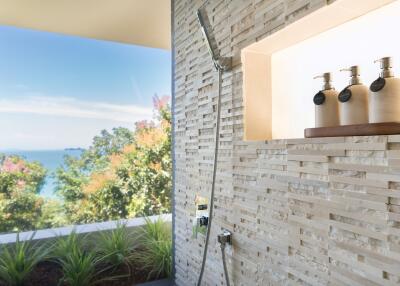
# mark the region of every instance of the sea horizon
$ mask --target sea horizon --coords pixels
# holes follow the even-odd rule
[[[5,148],[1,149],[0,147],[0,153],[9,152],[27,152],[46,151],[60,151],[64,150],[73,149],[85,150],[88,148],[80,147],[67,147],[63,148],[53,148],[35,149],[29,149],[21,148],[23,149],[15,148]]]

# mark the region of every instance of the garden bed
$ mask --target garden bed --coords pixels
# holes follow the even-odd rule
[[[29,239],[23,240],[17,235],[15,243],[0,245],[0,286],[87,286],[91,285],[110,286],[129,286],[165,278],[171,275],[172,267],[172,243],[170,226],[159,217],[155,220],[147,219],[144,225],[134,231],[122,223],[117,223],[116,229],[96,233],[78,234],[75,229],[67,236],[61,236],[47,241],[39,240],[34,241],[34,232]]]

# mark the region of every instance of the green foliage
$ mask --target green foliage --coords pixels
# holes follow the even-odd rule
[[[65,226],[67,223],[65,212],[65,211],[61,202],[56,200],[50,199],[48,199],[43,202],[41,209],[41,214],[36,225],[36,228],[39,229],[51,228]]]
[[[43,261],[52,261],[60,265],[63,275],[59,284],[73,286],[88,286],[97,284],[101,282],[117,280],[121,278],[132,277],[132,264],[143,266],[143,270],[149,271],[148,278],[159,278],[171,275],[172,267],[172,252],[171,229],[162,219],[153,222],[147,219],[146,224],[139,233],[130,233],[125,224],[119,223],[113,231],[99,233],[97,236],[79,235],[73,230],[70,235],[63,237],[58,237],[52,244],[40,242],[34,243],[32,240],[34,235],[27,241],[21,242],[18,234],[16,244],[0,246],[0,285],[23,286],[37,264]],[[126,265],[130,271],[125,275],[113,275],[113,273],[121,273],[122,265]],[[118,268],[120,272],[115,272]]]
[[[78,236],[75,229],[67,236],[61,236],[57,237],[52,247],[52,250],[50,255],[54,260],[65,259],[71,252],[78,251],[83,248],[82,241]]]
[[[13,192],[18,190],[22,190],[31,192],[37,194],[39,193],[45,181],[47,171],[40,163],[36,162],[28,162],[22,158],[18,156],[10,156],[0,155],[0,194],[3,194],[5,198],[10,198]]]
[[[43,204],[43,200],[36,195],[29,192],[17,191],[12,194],[11,198],[5,198],[0,196],[0,232],[8,232],[12,231],[16,232],[26,230],[30,230],[35,229],[40,219],[41,215],[41,208]]]
[[[131,233],[127,230],[126,224],[118,223],[116,229],[108,232],[100,232],[96,240],[96,249],[97,253],[105,257],[107,257],[105,261],[111,265],[116,267],[122,264],[127,265],[131,270],[131,264],[132,254],[135,248],[135,242],[133,237]]]
[[[165,108],[160,111],[161,128],[147,127],[137,130],[136,135],[136,139],[133,151],[125,154],[123,161],[117,170],[117,174],[125,189],[129,190],[132,194],[132,199],[128,209],[131,216],[153,215],[170,212],[170,198],[172,186],[172,180],[171,175],[172,171],[171,144],[170,114]]]
[[[118,206],[124,202],[113,208],[118,208],[116,216],[111,204],[120,200],[121,196],[115,196],[113,192],[118,193],[119,190],[111,186],[102,189],[93,200],[100,200],[103,204],[104,209],[101,209],[104,213],[97,216],[85,207],[81,205],[81,201],[86,198],[83,190],[84,186],[90,182],[90,176],[93,172],[106,170],[110,162],[109,155],[121,153],[124,146],[133,142],[133,133],[128,129],[120,127],[113,129],[111,134],[104,129],[99,136],[94,137],[93,142],[91,147],[83,152],[80,157],[65,156],[64,165],[56,170],[57,192],[63,199],[66,213],[72,223],[91,222],[106,219],[115,219],[125,216],[118,211],[122,208]]]
[[[20,241],[18,233],[16,243],[11,245],[3,245],[0,249],[0,282],[10,286],[22,286],[36,265],[46,257],[50,250],[49,246],[45,244],[40,245],[32,242],[33,236],[27,241]]]
[[[101,273],[107,270],[107,268],[101,267],[99,266],[104,265],[104,260],[107,258],[103,256],[98,257],[95,252],[91,251],[84,251],[78,248],[73,248],[66,256],[58,260],[59,265],[62,267],[63,274],[62,283],[71,286],[87,286],[94,285],[106,279],[100,279],[99,277]],[[112,277],[108,277],[107,280],[112,280]]]
[[[67,204],[83,198],[83,195],[81,191],[83,184],[87,182],[88,178],[87,175],[90,171],[89,165],[84,158],[86,153],[84,152],[79,159],[68,155],[64,157],[64,165],[58,168],[55,173],[55,176],[57,183],[56,191],[64,200]],[[66,209],[69,210],[69,208]]]
[[[120,261],[115,259],[122,255],[128,255],[133,248],[132,239],[128,239],[125,226],[119,226],[116,230],[109,235],[100,235],[100,239],[96,239],[94,245],[91,245],[87,242],[91,241],[90,234],[84,235],[78,235],[74,229],[69,235],[64,237],[58,237],[55,241],[51,255],[52,259],[61,266],[63,273],[62,283],[71,286],[79,285],[84,286],[94,285],[100,282],[114,280],[122,276],[115,276],[101,277],[103,272],[119,266]],[[104,239],[109,239],[117,245],[113,249],[109,242],[105,242]]]
[[[163,220],[159,218],[157,221],[153,222],[148,219],[146,220],[146,224],[142,230],[142,235],[140,238],[140,242],[142,249],[135,254],[136,261],[146,270],[149,272],[148,279],[153,278],[170,277],[172,273],[172,244],[171,229],[167,226]]]
[[[136,130],[132,132],[124,128],[115,128],[112,133],[104,131],[100,135],[95,137],[92,146],[78,158],[66,157],[63,167],[59,168],[56,173],[57,187],[58,193],[63,197],[65,211],[70,223],[87,223],[110,220],[114,220],[138,216],[152,215],[170,212],[170,198],[172,186],[171,133],[171,113],[166,99],[155,99],[156,113],[156,122],[136,122]]]
[[[145,218],[146,222],[145,226],[142,229],[141,236],[140,234],[140,239],[143,243],[144,242],[151,240],[161,241],[165,240],[166,241],[171,239],[171,230],[170,228],[161,217],[154,221],[153,221],[148,218]]]
[[[89,149],[83,151],[80,157],[66,156],[64,160],[64,165],[56,170],[57,189],[58,191],[66,201],[73,201],[83,197],[81,190],[83,184],[87,183],[88,176],[91,172],[105,169],[109,162],[109,155],[121,152],[124,146],[133,142],[133,133],[127,128],[120,127],[118,128],[114,128],[111,133],[105,130],[102,130],[100,135],[93,138],[93,142]]]
[[[100,135],[94,137],[92,144],[88,149],[83,151],[79,157],[65,156],[63,165],[58,168],[54,174],[57,194],[62,198],[61,202],[54,200],[46,200],[40,196],[40,191],[45,181],[46,169],[37,162],[29,162],[18,156],[12,156],[0,155],[0,232],[20,231],[61,226],[67,224],[88,223],[102,221],[123,219],[132,217],[154,215],[170,212],[171,206],[170,196],[172,187],[171,132],[171,114],[168,103],[169,98],[165,97],[161,99],[155,98],[155,114],[154,121],[148,122],[144,121],[136,123],[136,128],[133,132],[126,128],[115,128],[110,132],[103,130]]]
[[[17,156],[8,156],[2,155],[0,158],[0,232],[4,232],[30,230],[34,229],[38,225],[42,212],[43,200],[38,194],[44,182],[46,174],[45,168],[37,162],[28,162],[22,158]]]
[[[125,146],[133,143],[134,139],[133,133],[129,129],[120,127],[113,129],[112,134],[105,130],[102,131],[100,136],[95,136],[93,140],[93,144],[88,151],[88,155],[92,157],[94,161],[101,159],[110,155],[110,154],[114,154],[122,152],[122,151]]]
[[[101,221],[116,220],[128,217],[127,207],[131,199],[128,195],[121,190],[118,186],[116,186],[114,181],[106,181],[104,185],[96,189],[95,192],[87,194],[86,198],[78,202],[75,206],[78,206],[75,215],[71,216],[75,219],[74,223],[81,222],[88,223]],[[107,179],[105,174],[105,176],[99,180]]]

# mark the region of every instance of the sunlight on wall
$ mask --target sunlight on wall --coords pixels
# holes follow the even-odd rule
[[[386,56],[392,56],[394,61],[393,69],[396,76],[400,76],[400,40],[397,32],[400,27],[400,0],[388,5],[312,38],[278,52],[272,54],[272,120],[272,138],[294,138],[303,137],[304,128],[314,127],[314,110],[313,97],[322,87],[321,79],[313,80],[313,76],[326,72],[332,72],[333,78],[333,85],[338,92],[348,85],[349,79],[348,72],[338,72],[342,68],[347,68],[353,65],[360,65],[362,82],[368,86],[378,77],[380,72],[379,63],[374,64],[374,60]],[[288,122],[289,119],[290,124],[279,125],[279,122]]]

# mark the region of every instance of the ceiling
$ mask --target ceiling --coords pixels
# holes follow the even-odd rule
[[[145,46],[164,49],[170,49],[171,41],[171,0],[165,0],[0,0],[0,25],[6,25],[77,36]]]

